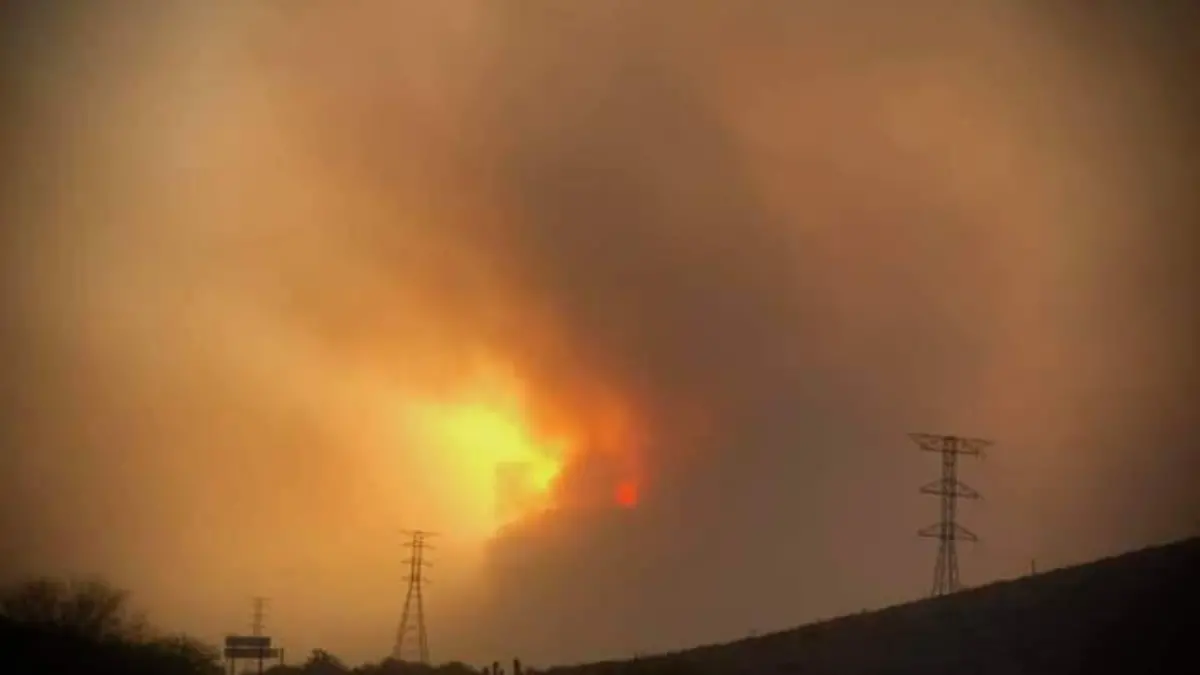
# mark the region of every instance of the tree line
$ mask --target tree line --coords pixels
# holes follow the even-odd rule
[[[219,649],[185,635],[166,633],[153,629],[143,617],[130,609],[129,594],[101,581],[72,581],[44,578],[11,585],[0,589],[0,672],[11,675],[223,675],[227,670]],[[507,675],[498,663],[478,670],[457,661],[435,667],[389,659],[351,667],[327,651],[317,648],[300,664],[271,666],[263,672],[268,675]],[[511,675],[532,675],[514,660]]]
[[[38,579],[3,588],[0,593],[0,672],[12,675],[72,674],[107,675],[218,675],[224,672],[218,651],[185,635],[162,633],[151,629],[143,617],[130,611],[127,594],[100,581],[64,581],[52,579]]]

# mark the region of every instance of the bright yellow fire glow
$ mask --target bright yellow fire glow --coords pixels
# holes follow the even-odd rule
[[[552,506],[552,489],[566,459],[569,443],[540,434],[535,428],[521,381],[513,375],[490,372],[457,396],[434,402],[423,402],[410,407],[409,428],[436,458],[435,464],[452,496],[454,509],[470,521],[469,526],[488,536],[511,522]]]

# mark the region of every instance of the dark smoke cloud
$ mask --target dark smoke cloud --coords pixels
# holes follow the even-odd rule
[[[1002,529],[986,574],[1013,574],[1018,555],[1068,556],[1050,541],[1064,535],[1093,550],[1183,526],[1196,505],[1169,472],[1191,460],[1179,404],[1193,398],[1186,357],[1193,324],[1180,320],[1178,298],[1157,305],[1152,273],[1168,263],[1163,247],[1193,212],[1179,181],[1186,167],[1161,155],[1183,138],[1149,126],[1156,115],[1178,128],[1176,101],[1146,99],[1118,104],[1118,88],[1164,76],[1131,56],[1059,44],[1044,24],[1017,14],[992,16],[943,4],[942,18],[782,5],[731,8],[727,3],[565,9],[533,3],[507,16],[498,71],[508,73],[490,129],[502,140],[501,189],[515,204],[507,233],[522,272],[567,329],[582,362],[621,382],[651,419],[651,488],[644,510],[604,524],[577,523],[573,535],[512,543],[510,564],[496,568],[502,607],[529,613],[502,637],[535,653],[618,654],[717,639],[894,599],[907,578],[919,584],[919,557],[877,569],[897,530],[911,464],[899,432],[912,426],[972,430],[998,438],[1008,480],[987,530]],[[758,147],[748,143],[735,111],[756,105],[775,106]],[[924,94],[932,98],[927,118],[889,119],[884,103]],[[1139,438],[1175,437],[1174,447],[1130,472]],[[708,422],[707,437],[686,436],[680,403],[695,403]],[[737,78],[768,80],[779,89],[759,101],[740,99]],[[1021,510],[1080,509],[1039,527],[1015,514]],[[1127,497],[1097,496],[1102,480],[1133,474]],[[787,186],[775,201],[762,195],[763,173]],[[925,134],[925,157],[896,133]],[[1085,205],[1110,199],[1117,214],[1088,213]],[[987,152],[1009,152],[994,174]],[[1155,207],[1171,225],[1147,227]],[[1125,526],[1112,522],[1121,511],[1139,515]],[[1037,81],[1037,67],[1062,70]]]
[[[1196,505],[1187,486],[1195,379],[1189,183],[1194,136],[1165,27],[1182,20],[993,3],[727,3],[680,2],[361,3],[128,15],[96,10],[92,33],[61,28],[56,65],[105,64],[55,89],[53,76],[22,71],[35,132],[9,164],[35,176],[39,153],[73,160],[66,177],[7,180],[17,225],[6,323],[12,487],[7,493],[4,541],[20,543],[19,567],[95,568],[137,583],[163,615],[214,635],[236,621],[239,598],[267,591],[287,609],[278,626],[292,644],[317,644],[365,658],[386,650],[395,610],[393,522],[440,514],[437,490],[413,487],[422,465],[408,446],[389,468],[374,451],[383,428],[364,421],[387,386],[437,389],[480,349],[514,361],[548,418],[585,416],[610,395],[634,412],[643,497],[638,509],[596,508],[616,474],[608,457],[589,451],[569,467],[560,490],[590,507],[557,510],[507,530],[489,548],[482,588],[456,589],[453,543],[437,569],[451,589],[433,623],[437,657],[574,660],[685,646],[911,598],[924,592],[931,552],[911,534],[936,513],[914,490],[937,468],[902,437],[914,429],[995,437],[996,453],[966,477],[989,498],[969,513],[985,544],[963,555],[969,583],[1080,560],[1192,531]],[[331,605],[353,606],[354,622],[331,614]],[[167,146],[183,126],[195,145]]]

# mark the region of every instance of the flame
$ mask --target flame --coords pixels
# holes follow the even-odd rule
[[[617,505],[626,508],[632,508],[636,507],[639,501],[639,495],[638,484],[632,480],[626,480],[618,483],[615,491],[614,498]]]
[[[534,406],[529,383],[505,362],[486,361],[440,396],[423,395],[409,398],[406,422],[408,442],[418,443],[427,461],[422,471],[456,521],[453,527],[488,539],[513,524],[549,510],[604,507],[632,509],[640,505],[642,484],[637,460],[642,441],[631,410],[611,391],[571,399],[576,405],[568,405],[543,394]],[[579,459],[594,472],[582,483],[578,482]],[[600,496],[595,491],[595,481],[611,481]]]
[[[408,406],[408,426],[417,441],[435,456],[435,465],[455,504],[453,508],[468,520],[470,526],[490,535],[512,522],[553,506],[554,487],[573,448],[564,435],[552,435],[538,428],[529,401],[525,384],[509,369],[488,366],[451,396],[419,401]]]

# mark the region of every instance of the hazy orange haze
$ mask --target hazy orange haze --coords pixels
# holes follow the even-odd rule
[[[1175,64],[1185,62],[1170,2],[1156,14],[1048,2],[828,2],[386,0],[351,3],[88,3],[86,7],[14,11],[7,24],[3,200],[5,395],[1,572],[99,573],[130,589],[156,623],[214,639],[247,626],[251,595],[272,597],[268,626],[295,655],[319,645],[356,662],[389,652],[403,595],[402,527],[439,530],[427,603],[435,659],[575,661],[724,640],[925,594],[934,551],[913,532],[936,517],[936,505],[915,492],[937,468],[903,437],[906,431],[956,432],[996,439],[995,453],[962,474],[988,498],[962,512],[984,543],[963,553],[963,579],[973,584],[1084,559],[1195,531],[1195,280],[1194,111]]]

